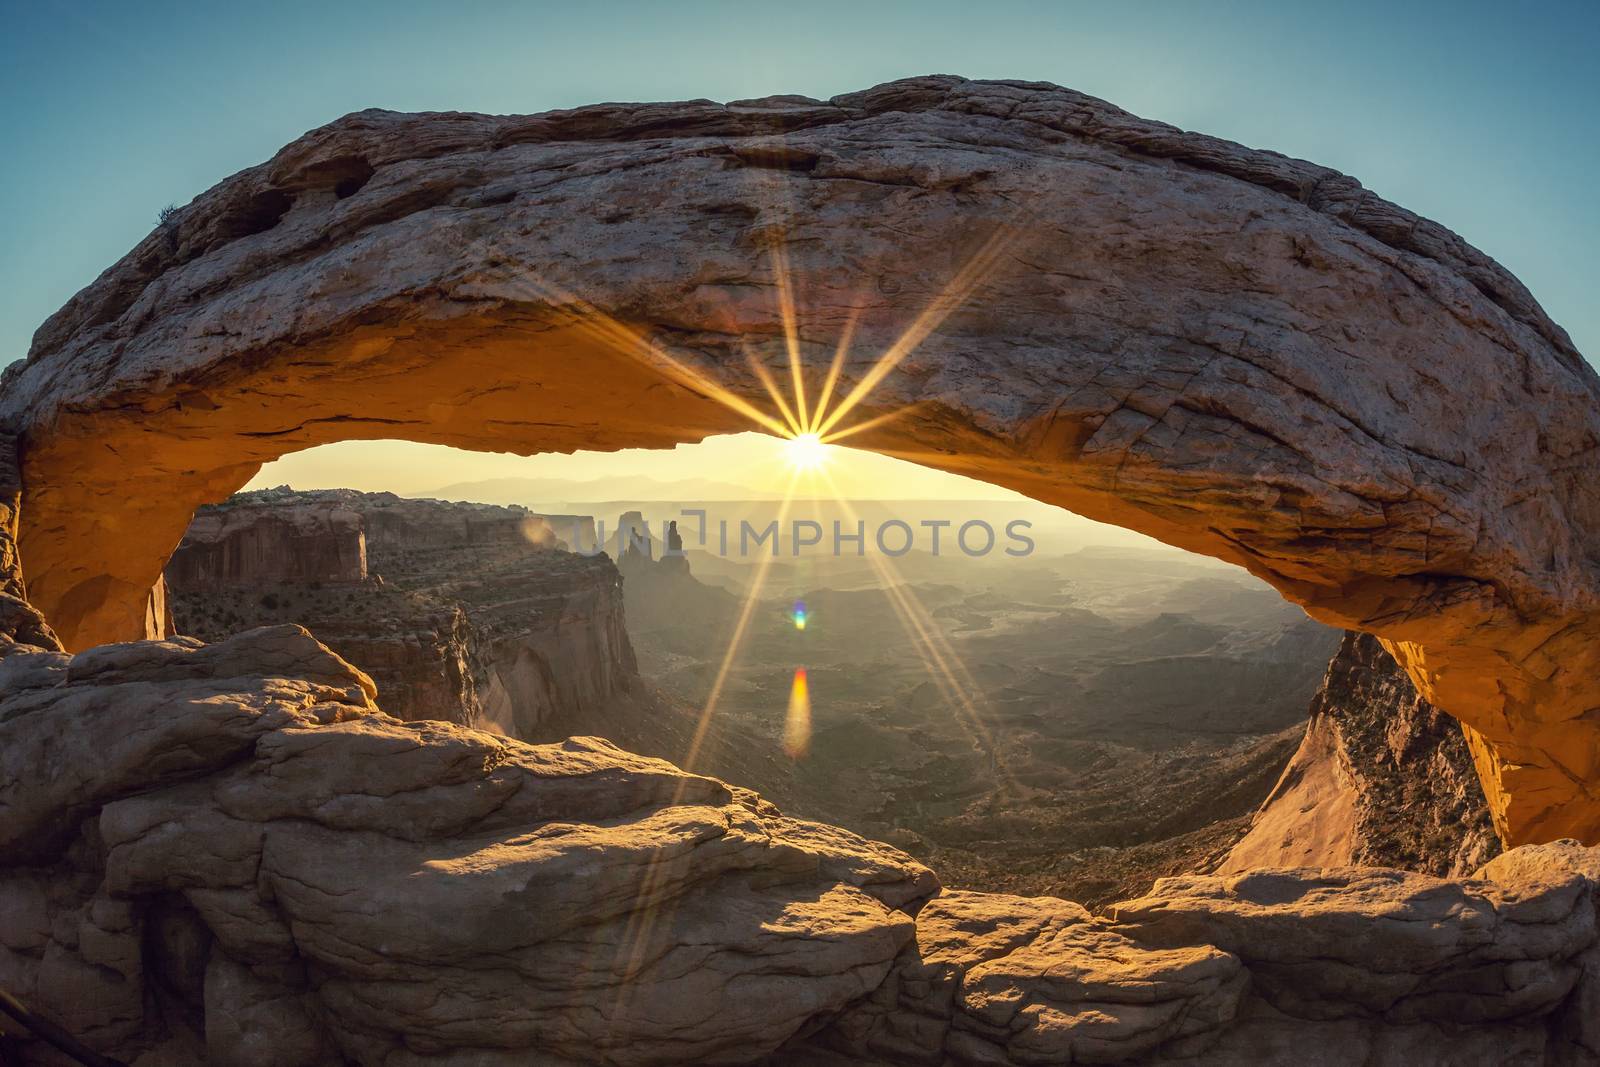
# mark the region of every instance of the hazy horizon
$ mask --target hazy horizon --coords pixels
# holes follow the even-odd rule
[[[683,444],[671,449],[624,449],[612,452],[545,453],[527,458],[504,453],[483,453],[405,441],[351,441],[304,450],[268,464],[245,487],[250,490],[289,483],[297,488],[345,488],[431,496],[433,490],[508,479],[558,479],[570,484],[617,487],[594,499],[608,501],[640,496],[629,484],[643,478],[661,483],[698,482],[745,490],[744,494],[722,497],[696,492],[675,493],[688,499],[780,499],[785,495],[793,472],[785,454],[786,442],[763,432],[711,436],[698,444]],[[823,475],[799,472],[794,489],[820,498],[938,500],[1027,500],[1026,496],[1001,487],[875,453],[830,445]]]
[[[653,522],[677,515],[661,509],[693,504],[725,504],[735,521],[760,504],[776,510],[787,497],[793,515],[847,501],[840,515],[848,517],[850,507],[888,512],[914,523],[935,513],[959,523],[996,509],[1036,524],[1050,551],[1065,551],[1086,545],[1167,548],[1144,535],[1093,520],[991,484],[926,468],[903,460],[831,445],[824,476],[799,472],[790,490],[791,469],[784,458],[784,442],[763,433],[712,436],[699,444],[659,450],[630,449],[612,453],[586,452],[521,457],[405,442],[349,442],[309,449],[266,465],[245,487],[246,491],[287,485],[296,490],[341,488],[491,504],[519,504],[552,514],[591,514],[610,523],[624,510],[638,504]],[[392,463],[389,448],[402,455],[402,463]],[[715,477],[697,476],[699,470],[715,472]],[[449,472],[472,476],[449,480]]]

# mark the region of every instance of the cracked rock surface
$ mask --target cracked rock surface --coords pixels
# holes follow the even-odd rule
[[[1091,916],[1076,904],[1051,899],[945,892],[918,912],[916,941],[904,949],[883,986],[797,1050],[795,1064],[891,1064],[1038,1065],[1073,1063],[1206,1064],[1584,1064],[1600,1062],[1595,901],[1597,850],[1567,844],[1523,847],[1495,861],[1480,879],[1447,880],[1382,868],[1266,869],[1231,878],[1193,877],[1159,880],[1148,896],[1113,906],[1104,917]]]
[[[140,1063],[290,1064],[525,1064],[536,1049],[542,1063],[746,1063],[877,987],[914,929],[908,910],[938,888],[932,873],[899,852],[833,828],[786,818],[752,794],[585,737],[537,747],[440,722],[400,723],[372,706],[370,682],[296,626],[254,630],[213,646],[185,640],[107,646],[77,657],[13,644],[0,662],[0,981],[92,1045]]]
[[[1228,874],[1266,866],[1389,866],[1441,876],[1468,875],[1501,850],[1461,725],[1422,700],[1409,678],[1375,638],[1367,634],[1346,633],[1311,704],[1310,720],[1299,748],[1254,817],[1250,829],[1215,870]]]
[[[295,625],[255,629],[210,646],[188,639],[109,645],[75,656],[30,644],[0,644],[0,983],[93,1047],[141,1067],[474,1064],[1038,1065],[1072,1063],[1578,1064],[1600,1062],[1599,851],[1569,841],[1508,851],[1473,878],[1444,879],[1380,868],[1276,869],[1160,880],[1148,895],[1095,914],[1064,900],[949,891],[908,855],[833,827],[789,818],[751,792],[586,738],[535,746],[441,722],[400,722],[374,707],[371,682]],[[30,1043],[24,1063],[59,1063]]]
[[[793,297],[795,349],[819,376],[848,332],[838,395],[878,381],[847,422],[916,406],[916,415],[876,425],[850,442],[913,457],[1245,566],[1326,623],[1378,634],[1429,702],[1465,722],[1497,830],[1510,844],[1571,836],[1600,844],[1600,807],[1585,786],[1600,777],[1600,453],[1600,379],[1517,279],[1461,238],[1325,167],[1167,126],[1059,86],[938,76],[908,79],[833,98],[603,105],[537,115],[357,113],[320,127],[188,203],[39,328],[28,358],[0,388],[0,426],[22,440],[20,545],[31,596],[71,650],[160,630],[149,595],[195,508],[240,488],[266,460],[329,441],[380,436],[521,453],[667,445],[757,425],[713,397],[768,405],[746,350],[784,376],[786,295]],[[899,360],[879,382],[873,363],[891,351]]]

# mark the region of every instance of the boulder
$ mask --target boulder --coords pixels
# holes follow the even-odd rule
[[[836,829],[786,818],[754,795],[586,737],[537,747],[439,722],[401,723],[371,705],[371,682],[296,626],[257,629],[211,646],[186,639],[107,646],[75,657],[17,647],[0,662],[0,984],[99,1050],[132,1061],[253,1065],[346,1061],[360,1064],[545,1063],[749,1063],[876,988],[914,929],[910,911],[938,887],[930,871],[898,852]]]
[[[1384,868],[1283,868],[1159,880],[1148,894],[1097,914],[1066,900],[948,891],[906,854],[833,827],[790,818],[752,792],[584,737],[536,746],[442,722],[400,722],[375,708],[371,680],[293,625],[257,629],[209,646],[186,638],[106,646],[74,656],[19,644],[0,646],[0,985],[95,1050],[141,1067],[359,1065],[948,1064],[1031,1067],[1053,1064],[1580,1064],[1600,1062],[1600,944],[1596,916],[1600,851],[1570,841],[1511,850],[1471,878],[1444,879]],[[25,1063],[57,1063],[25,1043]]]
[[[1200,876],[1160,880],[1147,896],[1115,905],[1100,917],[1065,901],[946,891],[918,912],[916,940],[904,949],[883,986],[820,1032],[794,1043],[792,1064],[945,1064],[1028,1067],[1062,1063],[1336,1065],[1355,1063],[1423,1065],[1600,1063],[1595,871],[1600,851],[1570,844],[1550,852],[1513,851],[1490,864],[1484,880],[1448,880],[1381,868],[1265,869],[1232,878]]]

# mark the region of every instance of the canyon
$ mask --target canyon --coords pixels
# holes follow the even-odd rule
[[[555,530],[593,534],[593,524],[531,514],[525,508],[411,499],[345,490],[297,492],[283,488],[244,494],[198,512],[164,575],[176,631],[210,641],[259,625],[289,622],[303,625],[378,682],[388,712],[404,720],[437,719],[533,739],[554,718],[580,715],[624,694],[638,680],[622,608],[620,577],[609,557],[569,552]]]
[[[1377,633],[1428,701],[1465,722],[1499,833],[1513,842],[1600,837],[1600,811],[1580,786],[1600,773],[1600,570],[1592,541],[1600,510],[1590,459],[1600,442],[1600,379],[1517,279],[1461,238],[1327,168],[1153,122],[1056,85],[937,77],[906,79],[835,98],[597,106],[528,117],[364,111],[315,130],[186,204],[39,328],[26,361],[6,369],[0,421],[24,440],[19,540],[34,601],[73,650],[151,633],[151,592],[196,508],[239,489],[265,461],[324,442],[382,436],[518,453],[668,445],[778,422],[758,371],[781,377],[789,347],[820,376],[851,323],[839,376],[860,447],[899,452],[1248,569],[1326,624]],[[919,417],[867,422],[915,406]]]
[[[1325,168],[1150,122],[1057,86],[928,76],[834,98],[598,106],[535,116],[362,112],[318,129],[182,207],[40,328],[28,358],[1,378],[0,556],[0,984],[98,1050],[136,1064],[890,1063],[1590,1063],[1600,1060],[1599,810],[1588,789],[1600,772],[1600,580],[1599,379],[1516,278],[1455,235]],[[824,367],[846,326],[856,342],[838,362],[863,447],[901,452],[1243,567],[1321,622],[1374,635],[1345,642],[1298,752],[1231,858],[1348,856],[1329,865],[1180,874],[1091,910],[1064,899],[954,890],[900,848],[785,812],[753,790],[580,735],[540,745],[453,722],[388,716],[374,680],[292,622],[205,641],[168,632],[164,569],[199,506],[225,499],[271,458],[326,441],[384,436],[520,452],[668,444],[747,427],[767,402],[759,368],[790,349]],[[229,542],[226,515],[173,574],[223,583],[252,552],[320,592],[377,583],[364,517],[367,575],[336,507],[343,548],[289,559],[296,526]],[[512,582],[502,633],[519,643],[550,598],[493,544],[458,589],[495,610],[498,583]],[[52,1062],[33,1030],[19,1048],[26,1062]],[[1447,875],[1357,865],[1388,856]],[[474,529],[450,523],[449,552]]]
[[[1372,867],[1292,868],[1162,879],[1146,894],[1093,912],[1058,898],[942,891],[934,873],[895,848],[784,814],[754,793],[583,737],[537,746],[443,722],[401,722],[377,710],[372,682],[295,625],[258,628],[210,645],[184,637],[107,646],[77,654],[0,641],[0,856],[0,982],[89,1043],[139,1064],[476,1063],[779,1064],[1352,1062],[1579,1064],[1600,1055],[1596,852],[1573,843],[1516,848],[1458,880]]]
[[[298,492],[283,488],[241,494],[199,512],[165,572],[176,632],[214,642],[262,625],[300,624],[374,681],[384,711],[403,720],[441,719],[539,743],[597,734],[640,754],[658,757],[752,787],[790,812],[902,845],[960,889],[1059,896],[1095,907],[1144,892],[1158,876],[1270,866],[1388,866],[1441,875],[1468,875],[1499,849],[1460,729],[1420,699],[1394,661],[1370,638],[1338,638],[1248,578],[1171,553],[1093,550],[998,568],[916,555],[896,560],[903,583],[894,594],[862,584],[850,562],[808,564],[806,584],[770,576],[712,721],[698,721],[750,591],[706,586],[633,509],[615,519],[564,516],[556,524],[526,509],[338,490]],[[972,672],[953,700],[895,609],[896,598],[916,601],[949,657]],[[781,712],[796,657],[809,668],[812,724],[802,756],[785,755]],[[606,536],[606,555],[577,556],[553,536],[552,526]],[[786,606],[798,597],[810,607],[810,632],[795,634]],[[1429,842],[1405,848],[1398,835],[1415,827]]]
[[[687,578],[624,581],[629,623],[643,676],[677,703],[706,707],[718,676],[724,679],[705,736],[733,750],[696,768],[750,785],[789,811],[898,844],[961,889],[1061,896],[1093,906],[1146,890],[1157,875],[1193,871],[1232,845],[1253,808],[1266,796],[1304,730],[1305,712],[1338,638],[1248,577],[1172,552],[1087,550],[986,564],[964,557],[898,556],[892,578],[850,558],[770,565],[735,659],[720,666],[750,589],[705,587],[718,572],[716,560],[691,551]],[[785,705],[799,666],[806,670],[809,711],[803,745],[786,735]],[[682,756],[630,733],[623,746],[678,760]],[[790,612],[797,600],[806,606],[806,628],[796,632]]]

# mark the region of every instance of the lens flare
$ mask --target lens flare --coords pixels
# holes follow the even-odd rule
[[[811,708],[807,672],[805,668],[796,668],[791,688],[782,741],[784,751],[792,759],[802,759],[808,754],[811,740]]]
[[[652,369],[676,386],[714,402],[783,440],[791,471],[778,512],[781,529],[800,481],[827,480],[835,501],[850,511],[827,468],[834,441],[876,429],[919,408],[915,403],[888,411],[861,408],[872,417],[849,418],[913,352],[1000,271],[1030,227],[1021,219],[998,225],[903,330],[846,389],[846,372],[862,310],[878,307],[872,300],[844,300],[849,310],[820,390],[810,397],[801,341],[802,286],[791,268],[786,227],[775,227],[770,251],[788,373],[788,396],[749,343],[741,343],[751,375],[772,404],[767,411],[745,397],[746,390],[719,382],[715,362],[705,367],[655,341],[656,328],[619,318],[554,280],[525,274],[505,281],[513,297],[543,301],[563,322],[596,343]],[[645,863],[627,924],[618,941],[601,938],[598,925],[592,952],[615,951],[614,970],[625,978],[606,1012],[612,1034],[625,1025],[636,975],[668,936],[676,897],[668,891],[686,858],[668,847],[658,847]],[[955,718],[993,758],[993,744],[982,721],[976,685],[931,617],[887,561],[870,556],[907,633],[956,713]],[[733,631],[681,763],[685,770],[694,770],[759,603],[773,557],[763,554],[750,582]],[[806,668],[795,669],[782,736],[783,750],[796,761],[808,755],[812,736],[811,703]],[[764,214],[786,219],[794,214],[788,181],[772,177]],[[806,629],[805,603],[796,601],[792,621],[797,631]],[[669,804],[682,803],[692,778],[683,777]],[[907,456],[915,461],[949,463],[950,456]],[[499,237],[481,236],[472,243],[495,249]],[[764,168],[746,168],[754,176],[776,175]]]

